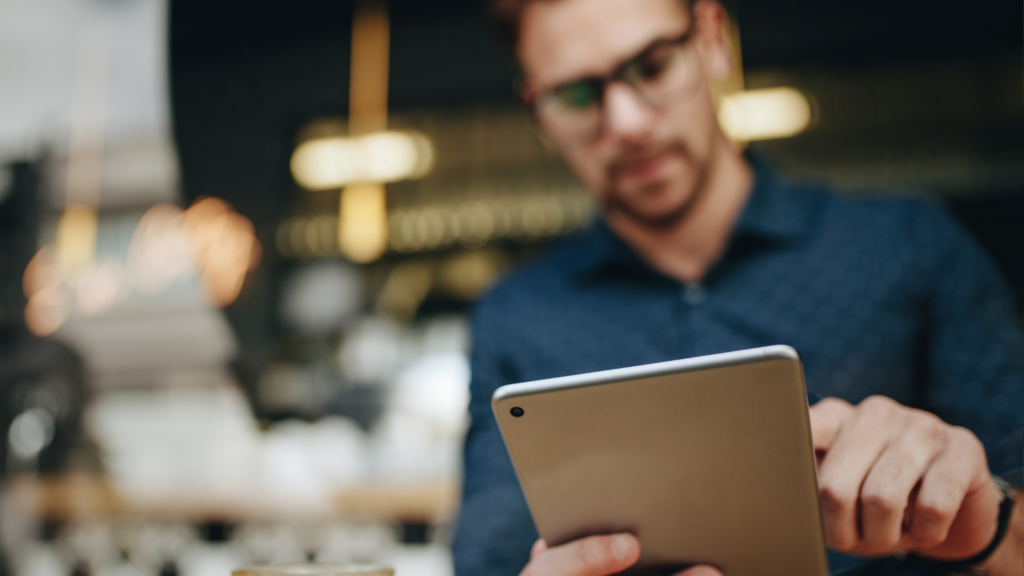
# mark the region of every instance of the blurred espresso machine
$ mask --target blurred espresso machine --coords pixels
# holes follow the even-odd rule
[[[63,469],[72,446],[79,440],[86,387],[82,362],[74,351],[53,339],[36,337],[28,330],[24,317],[27,300],[23,288],[24,273],[38,247],[43,204],[41,191],[44,159],[30,162],[17,162],[1,167],[0,190],[0,432],[0,486],[11,476],[20,474],[43,475],[55,473]],[[0,556],[0,575],[6,571]]]

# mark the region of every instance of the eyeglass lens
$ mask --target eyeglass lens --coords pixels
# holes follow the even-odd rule
[[[664,42],[656,45],[623,65],[616,77],[632,86],[649,106],[662,107],[686,96],[698,75],[697,60],[688,45],[678,42]],[[602,102],[606,84],[603,78],[587,78],[556,87],[538,102],[537,113],[552,136],[568,142],[595,138],[600,129]]]

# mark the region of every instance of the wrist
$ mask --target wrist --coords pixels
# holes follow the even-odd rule
[[[906,557],[909,563],[926,569],[944,573],[977,576],[1012,574],[1020,574],[1020,563],[1012,559],[1021,557],[1016,550],[1024,545],[1024,525],[1020,525],[1021,507],[1017,493],[1011,486],[999,477],[993,477],[994,485],[999,492],[999,505],[996,530],[990,544],[979,553],[971,557],[956,561],[945,561],[929,559],[912,554]],[[1008,562],[1014,563],[1007,567],[1003,566]]]
[[[989,576],[1019,575],[1024,574],[1024,565],[1021,560],[1024,556],[1024,503],[1019,490],[1016,494],[1016,502],[1010,518],[1008,529],[997,549],[993,553],[987,560],[977,566],[979,570],[984,570]]]

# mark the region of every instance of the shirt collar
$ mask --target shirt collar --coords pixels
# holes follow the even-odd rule
[[[816,203],[807,194],[798,192],[778,177],[767,161],[758,154],[748,151],[745,155],[754,173],[754,185],[747,203],[738,220],[732,234],[731,243],[742,237],[769,243],[798,241],[804,238],[809,231]],[[606,268],[651,268],[642,258],[612,231],[603,218],[597,218],[579,239],[583,248],[573,267],[581,274],[595,273]]]
[[[742,236],[752,236],[770,240],[788,241],[801,239],[809,232],[816,206],[811,196],[797,190],[780,178],[764,157],[749,150],[745,155],[754,173],[754,186],[747,203],[732,233],[733,240]]]

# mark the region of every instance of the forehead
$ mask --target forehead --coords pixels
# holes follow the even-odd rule
[[[521,15],[519,41],[517,53],[528,84],[537,87],[544,87],[589,75],[605,73],[612,67],[641,50],[657,38],[676,36],[685,31],[688,25],[689,17],[680,0],[536,0],[527,3]]]

